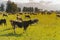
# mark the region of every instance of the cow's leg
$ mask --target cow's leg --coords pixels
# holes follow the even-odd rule
[[[27,31],[25,30],[22,32],[25,33]]]
[[[15,27],[14,29],[14,34],[15,32]]]
[[[26,28],[24,26],[24,30],[23,33],[27,32],[26,31]]]
[[[14,24],[13,31],[14,29],[14,35],[15,33],[15,26]]]
[[[4,25],[7,25],[7,23],[4,23]]]
[[[27,29],[28,26],[25,26],[24,28],[24,32],[22,33],[25,33]]]

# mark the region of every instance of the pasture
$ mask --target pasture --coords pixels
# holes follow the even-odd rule
[[[38,23],[34,24],[29,26],[25,33],[22,32],[24,31],[23,28],[18,28],[17,26],[16,30],[15,28],[16,34],[14,34],[14,30],[12,28],[12,24],[11,26],[10,20],[16,20],[16,16],[17,14],[16,14],[12,15],[13,14],[9,15],[8,16],[8,17],[3,16],[5,17],[3,17],[1,13],[0,15],[0,19],[6,19],[7,21],[7,25],[2,24],[1,26],[0,24],[0,40],[60,40],[60,18],[56,17],[56,15],[57,14],[53,13],[50,15],[45,14],[47,15],[36,14],[38,15],[30,15],[30,17],[32,18],[28,19],[30,18],[25,18],[25,15],[29,15],[30,14],[23,14],[23,15],[18,14],[18,15],[20,15],[22,18],[24,20],[37,19],[39,20]]]

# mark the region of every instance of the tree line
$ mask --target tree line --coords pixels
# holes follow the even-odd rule
[[[36,12],[34,13],[39,12],[40,8],[39,10],[36,6],[35,8],[31,7],[23,7],[23,10],[21,10],[21,8],[17,6],[18,5],[13,2],[9,1],[7,1],[7,2],[6,6],[7,4],[6,8],[6,12],[9,13],[15,13],[23,11],[21,12],[27,12],[31,13]],[[4,4],[1,4],[0,11],[5,11],[4,8]]]
[[[0,9],[0,11],[4,11],[4,4],[2,2]]]

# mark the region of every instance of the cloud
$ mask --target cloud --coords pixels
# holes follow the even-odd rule
[[[60,4],[60,0],[10,0],[12,1],[22,3],[26,3],[30,1],[35,2],[39,2],[40,4],[40,1],[43,1],[43,3],[51,4],[49,3],[56,4]],[[6,1],[8,0],[0,0],[0,2]]]

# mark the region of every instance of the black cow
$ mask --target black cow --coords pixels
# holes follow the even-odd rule
[[[7,14],[4,14],[2,15],[8,17]]]
[[[28,15],[25,15],[26,18],[32,18]]]
[[[60,15],[55,15],[58,17],[60,17]]]
[[[48,15],[51,15],[53,13],[51,12],[47,12]]]
[[[6,19],[1,19],[0,21],[0,25],[4,23],[5,25],[6,23]]]
[[[19,13],[21,15],[24,13]]]
[[[43,15],[47,14],[43,11],[41,11],[41,14]]]
[[[14,31],[15,34],[15,32],[16,25],[20,28],[24,28],[24,31],[26,31],[27,27],[30,25],[38,22],[38,19],[34,19],[34,20],[25,21],[19,22],[11,20],[12,21],[10,21],[13,27]]]
[[[32,18],[28,15],[25,15],[26,18]]]

